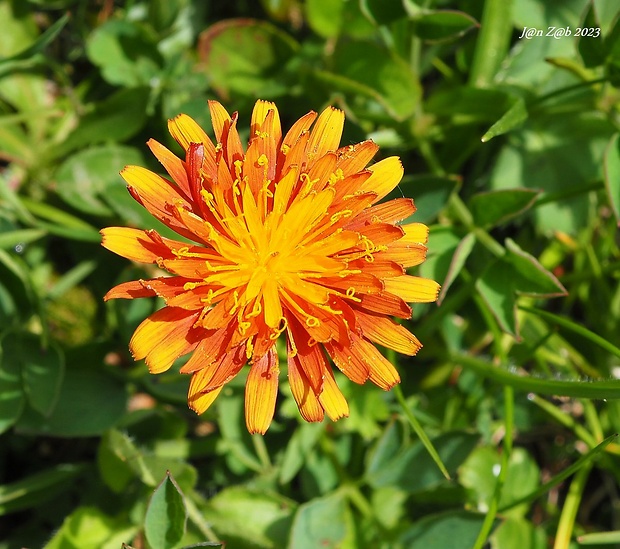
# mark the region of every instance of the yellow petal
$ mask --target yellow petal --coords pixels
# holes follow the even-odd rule
[[[192,375],[188,392],[188,404],[191,409],[198,414],[202,414],[210,407],[222,390],[223,386],[208,392],[203,392],[204,382],[204,372],[198,371]]]
[[[245,396],[245,413],[247,430],[252,434],[258,433],[264,434],[271,423],[275,410],[275,406],[278,387],[279,366],[277,353],[272,349],[251,366],[246,383]]]
[[[151,239],[146,231],[142,230],[124,227],[109,227],[101,230],[102,237],[102,246],[109,250],[130,260],[145,263],[154,263],[160,258],[172,257],[172,253],[165,245],[159,244]]]
[[[319,400],[325,411],[332,421],[336,421],[343,417],[348,417],[349,413],[349,408],[346,400],[337,385],[332,371],[327,367],[323,382],[323,390],[319,396]]]
[[[179,144],[185,150],[189,149],[189,143],[201,143],[208,147],[209,142],[213,148],[213,145],[208,136],[196,121],[186,114],[181,114],[168,120],[168,128],[171,135]]]
[[[398,157],[388,157],[367,168],[373,173],[371,177],[365,181],[361,189],[376,192],[377,196],[374,201],[375,203],[391,192],[398,184],[401,181],[404,171],[402,163]]]
[[[409,303],[426,303],[436,301],[440,290],[440,285],[433,280],[415,276],[406,275],[392,279],[388,279],[384,280],[385,290],[390,293],[400,296],[403,300]]]
[[[387,317],[376,315],[372,315],[358,311],[356,315],[357,324],[365,337],[373,342],[394,350],[400,353],[412,356],[416,354],[422,346],[418,339],[405,328],[401,325],[397,324]]]
[[[328,152],[337,150],[339,146],[344,124],[344,112],[331,106],[325,109],[319,116],[311,132],[310,138],[307,149],[310,163],[314,162]]]
[[[218,143],[222,143],[225,129],[228,127],[231,121],[231,117],[225,108],[218,102],[214,100],[209,100],[208,104],[215,136]]]
[[[198,343],[196,331],[190,332],[197,318],[197,313],[178,308],[164,307],[143,321],[135,331],[129,343],[130,349],[135,360],[145,359],[151,373],[161,373],[167,370],[177,358],[192,351]]]
[[[411,224],[401,225],[401,227],[404,231],[405,234],[401,240],[406,242],[426,244],[428,240],[429,231],[428,226],[421,223],[409,223]]]

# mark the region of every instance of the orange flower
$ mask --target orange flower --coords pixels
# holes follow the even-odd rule
[[[366,167],[379,148],[371,140],[339,148],[345,114],[331,106],[318,115],[312,111],[297,121],[283,138],[278,111],[273,103],[258,100],[252,114],[249,145],[245,153],[236,127],[238,114],[230,115],[218,102],[209,101],[216,145],[192,118],[182,114],[169,121],[169,131],[185,152],[184,161],[153,139],[147,144],[169,174],[167,179],[139,166],[127,166],[121,173],[133,197],[153,215],[188,241],[164,238],[155,231],[116,227],[102,229],[104,247],[133,261],[155,264],[176,276],[126,282],[111,289],[104,299],[160,296],[166,305],[139,325],[129,344],[135,360],[145,359],[151,373],[163,373],[182,355],[193,353],[180,372],[190,374],[188,405],[199,414],[207,409],[227,383],[249,362],[245,393],[246,424],[250,433],[264,433],[273,419],[280,367],[275,343],[282,335],[287,342],[289,384],[302,416],[308,421],[321,421],[326,413],[333,421],[348,415],[348,406],[335,381],[328,357],[351,380],[360,384],[369,379],[386,391],[401,380],[397,372],[375,347],[375,343],[412,356],[422,347],[415,336],[388,317],[410,318],[410,302],[435,302],[440,288],[435,281],[406,274],[405,269],[425,261],[428,228],[421,223],[396,224],[416,211],[412,199],[402,198],[379,203],[400,181],[404,170],[398,157],[391,157]]]

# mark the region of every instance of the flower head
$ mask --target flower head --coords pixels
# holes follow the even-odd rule
[[[379,203],[399,182],[404,172],[399,158],[391,157],[366,167],[379,148],[371,140],[339,148],[345,114],[331,106],[318,115],[312,111],[298,120],[283,137],[278,111],[273,103],[258,100],[252,113],[249,144],[245,152],[237,130],[237,114],[230,115],[217,101],[209,102],[216,141],[215,145],[195,121],[183,114],[169,121],[169,131],[186,153],[182,160],[154,139],[147,144],[170,176],[165,178],[139,166],[127,166],[121,173],[133,197],[157,218],[180,235],[184,240],[167,239],[153,230],[116,227],[102,229],[104,247],[131,260],[155,264],[175,276],[122,283],[107,292],[106,299],[160,296],[166,305],[138,325],[129,345],[135,360],[144,359],[152,373],[165,372],[179,356],[192,353],[180,372],[190,374],[188,405],[199,414],[206,411],[225,385],[249,363],[245,394],[246,423],[250,432],[264,433],[272,420],[278,387],[279,363],[275,341],[286,339],[288,380],[302,416],[309,421],[321,421],[326,413],[334,421],[348,414],[348,405],[336,383],[328,358],[350,379],[358,384],[370,380],[386,391],[400,380],[396,370],[375,347],[375,343],[408,355],[415,355],[421,346],[416,337],[389,317],[410,318],[410,302],[435,302],[439,287],[436,282],[407,274],[405,269],[425,261],[428,228],[421,223],[396,224],[416,211],[412,200],[405,197]]]

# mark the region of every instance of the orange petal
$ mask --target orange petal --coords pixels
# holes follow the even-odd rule
[[[392,191],[398,184],[401,181],[404,171],[402,163],[398,157],[388,157],[367,168],[373,173],[370,178],[364,182],[361,190],[373,191],[377,193],[375,203]]]
[[[185,291],[183,287],[187,280],[180,277],[165,277],[153,279],[132,281],[120,284],[108,291],[103,300],[115,299],[119,298],[128,299],[157,296],[165,298],[171,298]]]
[[[210,407],[222,390],[223,386],[222,386],[209,392],[203,392],[205,372],[199,371],[192,375],[188,392],[188,404],[191,409],[198,414],[202,414]]]
[[[311,132],[310,138],[307,149],[309,165],[330,151],[336,151],[339,147],[344,124],[344,112],[331,106],[325,109],[319,116]]]
[[[298,368],[302,370],[305,379],[311,386],[315,394],[320,394],[322,388],[324,372],[329,366],[326,358],[322,350],[319,345],[308,345],[311,339],[309,334],[295,318],[291,314],[287,315],[288,327],[289,361],[291,360],[291,355],[293,354]]]
[[[193,373],[199,370],[210,370],[209,378],[205,378],[205,386],[212,379],[224,356],[228,354],[229,343],[231,339],[231,330],[226,328],[215,330],[205,330],[198,345],[189,359],[180,369],[180,373],[186,374]]]
[[[404,231],[401,227],[386,223],[379,222],[371,224],[359,230],[360,234],[366,237],[376,246],[381,246],[390,244],[397,240],[401,239],[404,235]]]
[[[422,346],[418,339],[405,328],[401,325],[397,324],[387,317],[368,314],[357,310],[356,315],[357,324],[361,329],[364,337],[378,344],[404,354],[414,356]]]
[[[171,204],[185,205],[189,210],[189,204],[181,194],[178,188],[162,177],[144,168],[137,166],[127,166],[119,173],[126,182],[133,197],[153,215],[168,226],[180,234],[189,238],[193,236],[171,215]]]
[[[337,158],[336,153],[330,152],[324,155],[317,160],[310,169],[308,173],[308,177],[312,185],[308,190],[322,190],[328,182],[334,171],[336,166]]]
[[[359,384],[363,384],[369,377],[370,373],[368,364],[364,362],[359,355],[355,353],[352,345],[342,345],[337,342],[327,342],[323,344],[336,366],[352,381]],[[350,336],[355,336],[352,332]]]
[[[368,223],[383,222],[390,223],[394,223],[410,217],[416,210],[413,200],[409,198],[398,198],[380,204],[376,204],[362,212],[353,220],[348,228],[353,229],[363,226]]]
[[[155,296],[155,292],[144,287],[139,280],[122,283],[110,289],[104,296],[104,301],[111,299],[131,299]]]
[[[336,421],[341,418],[349,416],[349,408],[347,402],[337,385],[331,368],[327,368],[325,373],[322,393],[319,396],[319,400],[325,411],[332,421]]]
[[[324,410],[319,400],[306,376],[304,371],[303,360],[299,355],[292,355],[289,344],[288,365],[288,378],[292,393],[303,419],[309,422],[319,422],[323,420],[324,416]]]
[[[129,343],[130,349],[135,360],[145,359],[151,373],[161,373],[167,370],[177,358],[192,351],[197,346],[199,331],[192,329],[198,315],[193,312],[178,308],[164,307],[147,318],[138,326]]]
[[[406,268],[418,265],[425,261],[427,252],[427,247],[423,244],[408,242],[404,238],[390,244],[387,250],[379,252],[376,257],[381,259],[395,262]]]
[[[351,345],[347,351],[347,363],[352,366],[355,362],[359,365],[365,365],[368,369],[368,379],[383,389],[388,390],[401,381],[398,373],[390,362],[378,351],[374,345],[364,338],[352,332],[351,337]]]
[[[408,303],[426,303],[436,301],[440,290],[440,285],[433,280],[409,275],[403,275],[403,276],[391,279],[384,279],[385,290],[390,293],[399,296]]]
[[[403,299],[397,295],[383,291],[376,294],[364,294],[360,296],[361,302],[353,308],[360,307],[369,311],[380,313],[385,315],[394,316],[406,319],[411,318],[411,309]]]
[[[271,423],[274,414],[278,387],[279,365],[277,354],[273,348],[252,365],[246,381],[245,398],[245,413],[247,429],[252,434],[258,433],[264,434]]]
[[[366,274],[370,274],[380,279],[400,276],[405,274],[403,267],[399,264],[393,261],[383,259],[381,255],[379,254],[374,256],[374,261],[370,262],[363,258],[354,260],[349,262],[349,269],[354,270],[358,269],[363,271]]]
[[[191,194],[189,188],[187,174],[185,167],[184,162],[163,145],[153,139],[149,139],[147,145],[155,156],[175,182],[183,192],[186,198],[190,198]]]
[[[215,372],[213,376],[205,386],[204,391],[212,391],[231,381],[239,372],[246,363],[246,349],[244,344],[233,348],[220,357],[216,364]]]
[[[360,171],[364,169],[377,152],[380,147],[371,140],[367,140],[360,143],[339,148],[337,152],[339,159],[337,165],[343,172],[345,177]]]

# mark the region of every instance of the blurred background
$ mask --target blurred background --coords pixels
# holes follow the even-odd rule
[[[263,0],[259,2],[236,0],[0,0],[0,548],[174,548],[226,542],[228,548],[448,548],[539,549],[620,544],[620,446],[610,436],[620,430],[619,276],[620,146],[618,139],[620,96],[620,7],[616,0]],[[166,120],[181,112],[191,115],[211,134],[206,100],[217,99],[231,112],[238,111],[241,139],[248,139],[251,109],[258,98],[277,102],[285,129],[306,112],[334,105],[347,113],[343,145],[371,138],[382,147],[377,157],[400,155],[407,174],[393,196],[413,197],[418,210],[411,220],[431,225],[428,260],[416,271],[443,284],[439,304],[416,306],[408,326],[425,345],[415,359],[386,353],[400,371],[407,406],[375,387],[338,380],[351,406],[351,416],[336,423],[307,424],[300,418],[283,373],[275,420],[265,437],[247,435],[243,418],[243,374],[229,384],[209,411],[199,418],[185,404],[189,378],[173,371],[154,377],[128,354],[128,342],[137,324],[162,305],[154,300],[103,302],[103,294],[116,283],[153,273],[102,249],[98,229],[115,225],[154,229],[170,234],[131,198],[117,172],[129,163],[161,169],[144,144],[151,136],[181,154],[166,130]],[[446,480],[412,431],[406,414],[413,412],[452,476]]]

